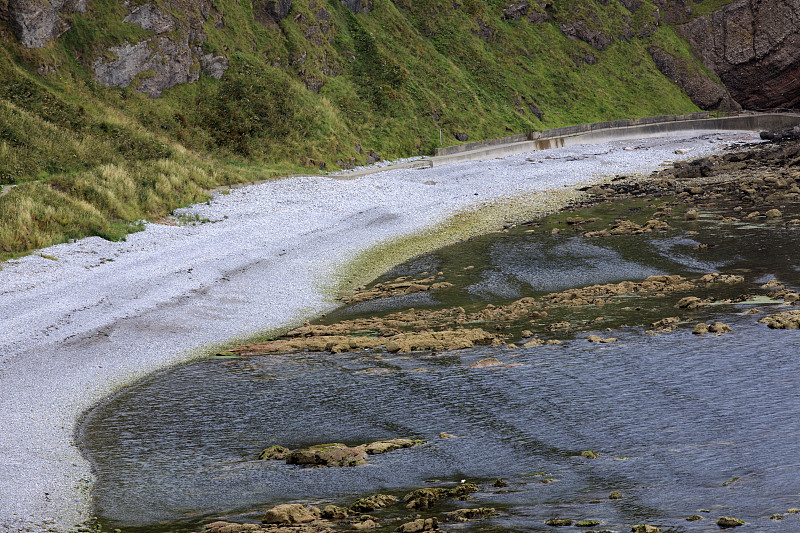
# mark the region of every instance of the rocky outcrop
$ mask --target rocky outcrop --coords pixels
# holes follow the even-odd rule
[[[129,87],[135,80],[138,84],[137,90],[156,98],[165,90],[181,83],[190,83],[199,79],[200,67],[187,42],[176,42],[166,38],[159,38],[153,41],[143,41],[133,45],[127,43],[122,46],[109,49],[118,58],[108,62],[98,57],[93,66],[97,82],[110,87]]]
[[[210,15],[210,7],[204,3],[197,4],[198,12],[187,12],[185,21],[180,20],[152,3],[133,7],[123,21],[137,25],[155,33],[155,37],[134,44],[126,43],[121,46],[111,48],[109,52],[116,55],[116,59],[108,60],[102,57],[96,59],[93,65],[96,80],[107,87],[127,87],[133,84],[136,90],[156,99],[163,91],[182,83],[191,83],[198,80],[201,72],[213,78],[220,79],[228,67],[228,60],[224,56],[204,53],[200,45],[207,39],[202,30],[203,23]],[[179,37],[164,35],[176,31]]]
[[[123,20],[123,22],[138,24],[143,28],[159,34],[172,31],[176,28],[177,20],[175,17],[150,3],[133,7],[130,12]]]
[[[254,18],[263,24],[276,23],[287,17],[292,5],[292,0],[255,0],[252,2]]]
[[[66,32],[70,27],[67,21],[62,17],[62,13],[81,12],[86,12],[86,0],[8,0],[7,14],[11,26],[16,36],[26,48],[42,48],[49,42]]]
[[[698,107],[705,110],[740,110],[741,106],[731,98],[724,86],[697,72],[689,65],[680,59],[668,53],[656,46],[652,46],[649,50],[651,56],[659,71],[677,84]]]
[[[341,0],[342,5],[346,6],[347,8],[355,14],[360,13],[368,13],[373,9],[372,0]]]
[[[677,26],[678,30],[690,43],[708,68],[718,75],[734,99],[746,109],[797,108],[800,104],[800,55],[796,53],[800,46],[800,3],[796,0],[768,0],[757,2],[746,0],[737,0],[710,15],[699,17],[689,22]]]
[[[571,38],[578,39],[587,43],[598,50],[604,50],[613,42],[612,38],[606,35],[600,30],[592,28],[584,20],[579,20],[572,22],[559,24],[559,26],[562,32],[567,36]]]

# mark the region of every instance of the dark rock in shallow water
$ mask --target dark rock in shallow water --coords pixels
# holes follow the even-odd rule
[[[760,134],[761,139],[773,142],[795,141],[800,140],[800,126],[794,126],[796,127],[779,130],[774,130],[762,131]]]
[[[724,529],[737,527],[745,524],[746,523],[742,520],[731,517],[727,517],[723,516],[718,519],[717,524],[719,527]]]

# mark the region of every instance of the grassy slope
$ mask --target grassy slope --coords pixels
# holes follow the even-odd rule
[[[198,83],[176,86],[154,101],[130,88],[108,90],[93,81],[90,65],[98,55],[109,56],[108,47],[145,38],[151,34],[135,25],[120,22],[127,11],[117,0],[92,0],[88,13],[71,15],[71,30],[42,50],[23,50],[8,31],[0,36],[0,184],[18,184],[0,200],[0,259],[87,234],[120,239],[140,218],[158,217],[181,205],[201,200],[209,187],[266,178],[339,162],[361,163],[371,148],[386,158],[432,153],[442,131],[446,144],[454,143],[453,133],[466,132],[472,140],[578,123],[697,110],[678,88],[658,72],[646,50],[652,43],[691,58],[689,48],[666,26],[652,36],[622,41],[620,29],[628,23],[636,35],[645,24],[653,24],[653,6],[648,1],[633,15],[615,1],[606,6],[594,1],[556,0],[549,10],[550,21],[542,24],[502,20],[502,10],[509,2],[493,0],[375,0],[372,13],[353,15],[336,0],[295,0],[290,15],[278,25],[255,23],[249,0],[214,0],[214,8],[225,16],[225,26],[217,29],[210,18],[204,28],[209,37],[203,49],[228,56],[231,66],[220,81],[202,75]],[[614,37],[614,44],[601,52],[563,35],[557,24],[578,18]],[[315,43],[305,37],[322,7],[330,13],[330,29]],[[317,93],[306,88],[314,79],[324,83]],[[541,120],[532,113],[534,105],[544,113]]]

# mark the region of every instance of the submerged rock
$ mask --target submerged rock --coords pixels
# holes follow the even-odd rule
[[[554,527],[564,527],[573,525],[573,520],[569,519],[556,518],[552,518],[545,521],[546,525]]]
[[[640,524],[632,527],[632,533],[661,533],[662,530],[658,527],[650,525],[644,524]]]
[[[463,483],[452,489],[447,489],[438,487],[417,489],[405,495],[403,499],[406,503],[406,507],[410,509],[425,509],[429,508],[439,501],[445,498],[455,498],[464,499],[470,494],[479,490],[478,486],[472,483]]]
[[[502,366],[504,363],[495,358],[487,358],[474,362],[470,364],[470,368],[475,369],[489,368],[493,367]]]
[[[444,521],[449,522],[464,522],[472,520],[483,519],[488,518],[497,514],[495,508],[472,508],[468,509],[460,509],[446,513],[445,516]]]

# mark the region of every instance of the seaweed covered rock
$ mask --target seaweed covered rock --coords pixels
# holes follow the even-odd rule
[[[315,521],[318,517],[311,510],[300,504],[282,504],[267,510],[262,520],[263,524],[272,524],[289,525],[309,523]]]
[[[765,324],[772,329],[800,329],[800,310],[792,310],[766,316],[758,321]]]
[[[287,464],[310,466],[356,466],[365,463],[366,453],[361,447],[350,447],[341,443],[330,443],[313,446],[292,452],[286,457]]]

